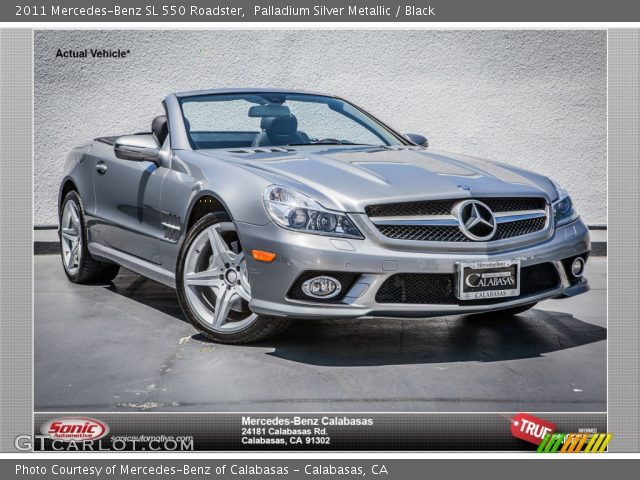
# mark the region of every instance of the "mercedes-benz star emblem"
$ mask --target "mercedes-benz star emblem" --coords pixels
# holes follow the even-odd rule
[[[463,234],[472,240],[479,241],[485,241],[489,240],[494,236],[497,226],[496,220],[490,208],[483,203],[477,200],[467,200],[459,203],[454,206],[453,213],[457,218],[459,222],[459,227]]]

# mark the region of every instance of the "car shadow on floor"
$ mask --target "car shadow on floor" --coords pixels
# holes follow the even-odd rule
[[[250,345],[264,348],[267,355],[299,363],[322,366],[362,366],[462,362],[490,362],[538,357],[542,355],[605,340],[607,335],[606,329],[581,320],[570,314],[537,309],[533,309],[525,313],[506,319],[478,317],[472,315],[440,317],[424,319],[307,320],[297,321],[288,331],[274,338]],[[188,323],[180,308],[174,290],[128,271],[124,270],[107,289]],[[194,334],[192,338],[198,342],[211,343],[202,334]],[[244,347],[240,346],[221,346],[222,349]]]
[[[123,296],[187,323],[190,323],[182,311],[177,298],[175,290],[162,284],[156,282],[134,273],[128,270],[121,268],[119,275],[109,284],[105,287],[114,293]]]
[[[492,362],[539,357],[545,354],[606,340],[606,329],[580,320],[570,314],[534,309],[518,316],[493,320],[470,315],[432,318],[417,320],[376,319],[366,320],[331,320],[316,322],[299,322],[281,336],[262,344],[271,346],[274,350],[270,355],[299,363],[327,366],[362,366],[462,362]]]

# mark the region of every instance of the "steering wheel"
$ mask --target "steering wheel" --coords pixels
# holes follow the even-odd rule
[[[318,144],[329,143],[335,144],[338,144],[343,143],[339,140],[334,138],[325,138],[321,139],[319,139],[314,143]]]

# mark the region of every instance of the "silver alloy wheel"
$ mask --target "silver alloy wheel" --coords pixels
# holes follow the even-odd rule
[[[203,325],[217,332],[232,333],[240,330],[251,324],[258,317],[248,308],[248,303],[251,299],[251,291],[248,279],[245,256],[241,251],[233,223],[229,222],[222,222],[208,227],[196,237],[187,251],[183,279],[186,299],[190,307]]]
[[[64,207],[61,222],[61,242],[63,257],[63,263],[65,268],[69,275],[76,275],[81,261],[82,247],[81,223],[78,205],[72,200],[68,200]]]

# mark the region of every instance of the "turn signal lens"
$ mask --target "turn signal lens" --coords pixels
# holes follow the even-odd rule
[[[274,261],[276,257],[275,253],[258,250],[252,250],[252,255],[255,260],[269,263],[270,262]]]

